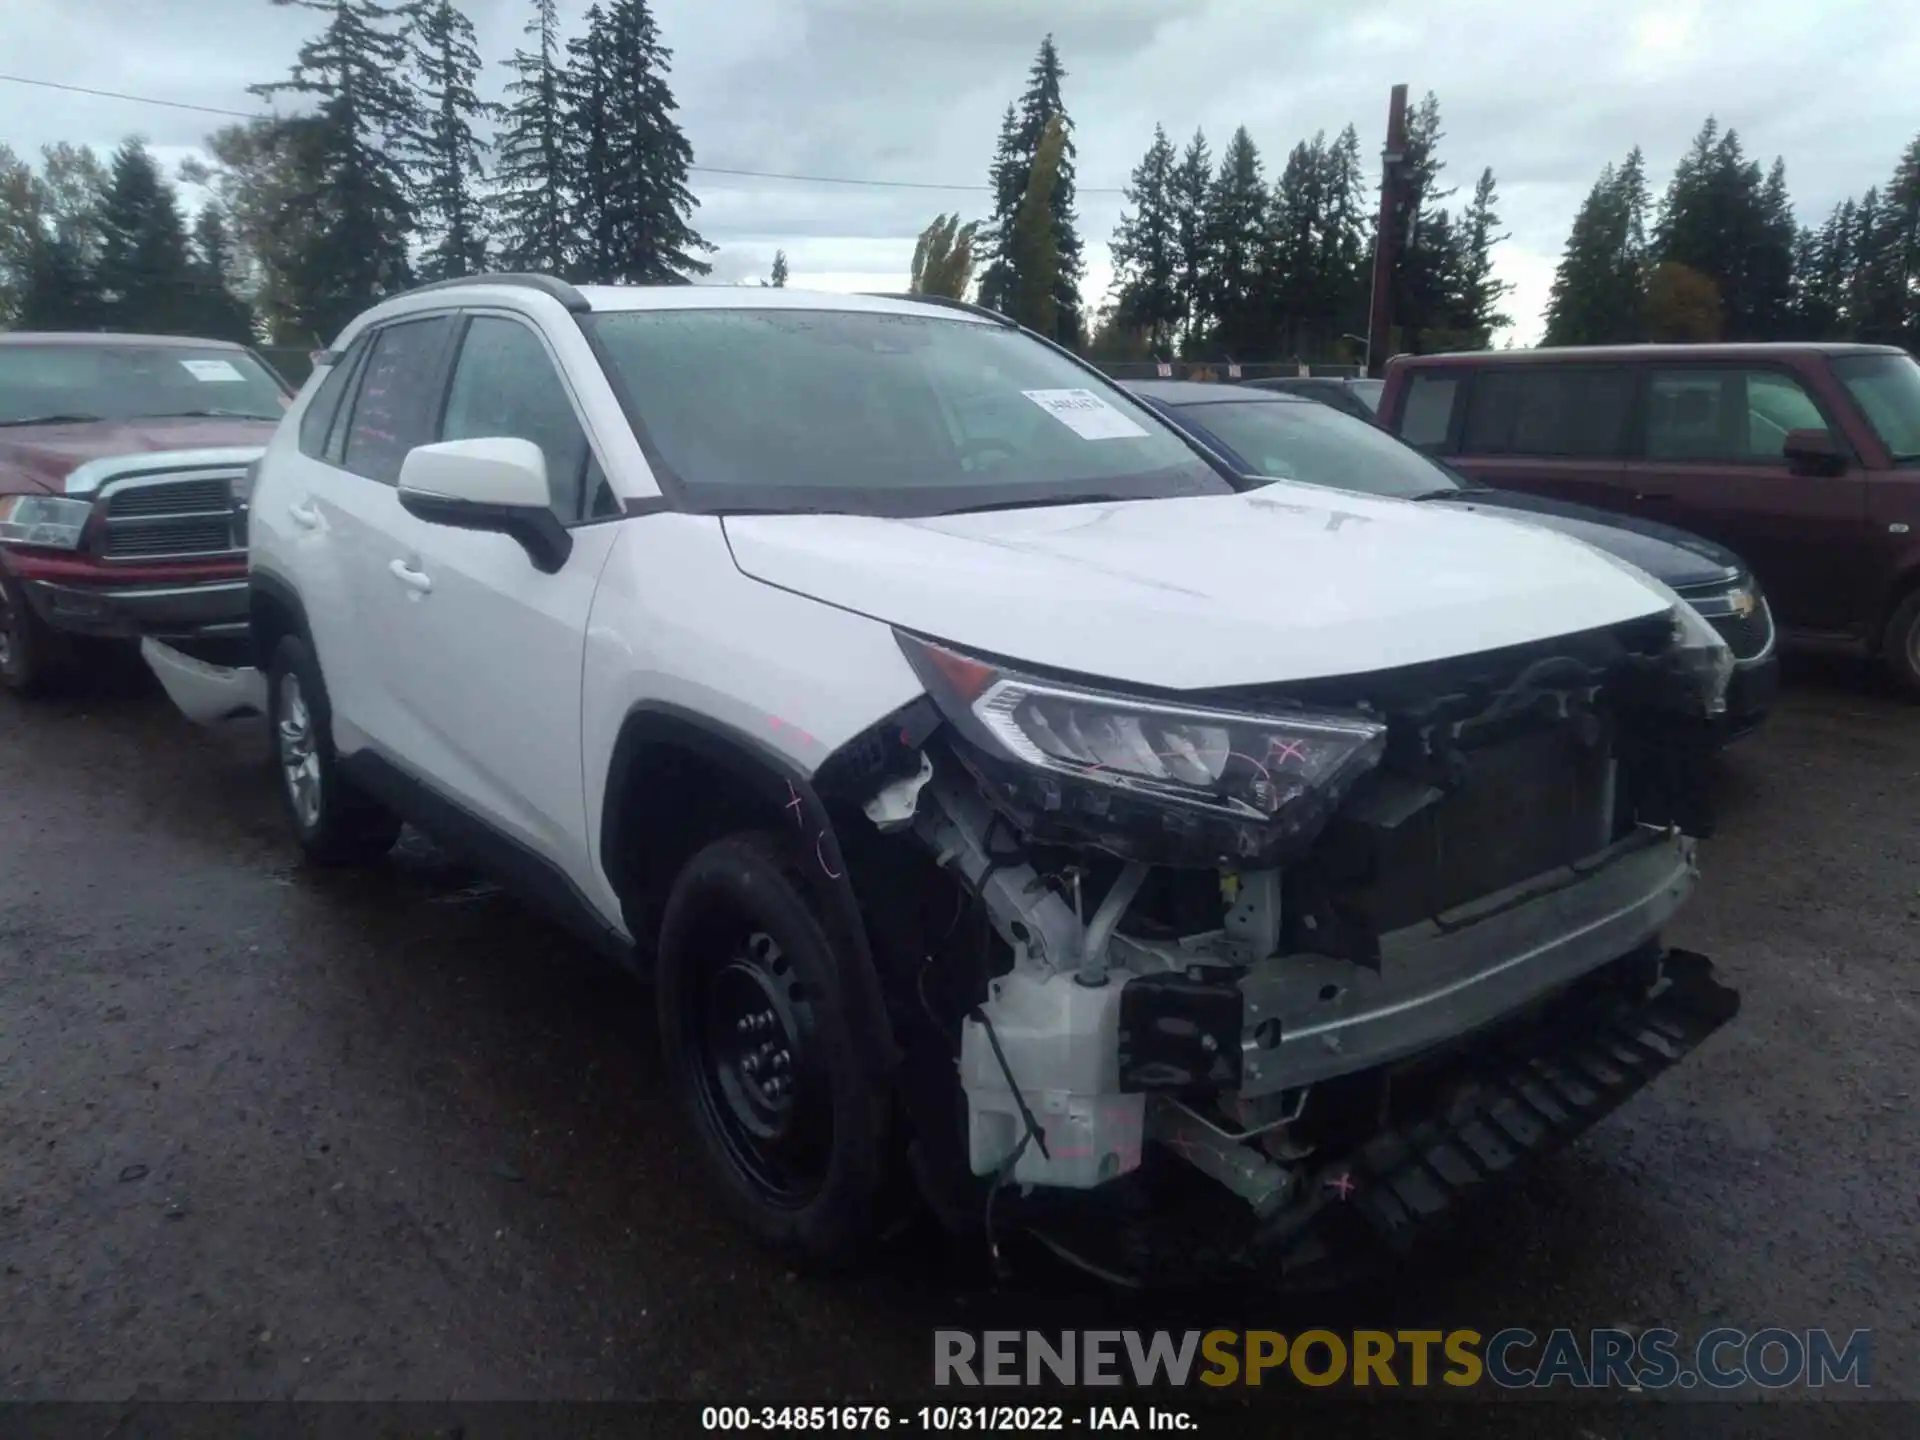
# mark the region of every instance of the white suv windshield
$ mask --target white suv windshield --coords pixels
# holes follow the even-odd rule
[[[720,308],[614,312],[583,316],[651,460],[691,508],[753,511],[840,510],[889,515],[929,515],[976,508],[1230,492],[1231,485],[1158,419],[1066,358],[1010,327],[961,319],[867,312]]]

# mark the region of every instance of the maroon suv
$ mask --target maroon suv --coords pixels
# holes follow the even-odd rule
[[[281,379],[245,347],[218,342],[141,335],[0,333],[0,686],[26,693],[41,688],[71,663],[75,635],[129,639],[148,634],[193,648],[245,635],[247,620],[244,489],[247,468],[261,453],[290,397]]]
[[[1657,345],[1526,350],[1397,357],[1388,365],[1380,421],[1402,438],[1488,484],[1569,499],[1677,525],[1725,545],[1748,560],[1766,592],[1784,637],[1878,657],[1907,688],[1920,694],[1920,364],[1896,347],[1838,344]]]

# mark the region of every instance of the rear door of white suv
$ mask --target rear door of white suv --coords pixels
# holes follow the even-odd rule
[[[392,707],[365,639],[370,624],[369,579],[376,539],[404,517],[394,487],[405,452],[426,439],[455,323],[449,314],[391,321],[358,335],[316,391],[293,437],[280,436],[262,470],[272,478],[256,497],[249,540],[254,568],[287,583],[299,597],[330,699],[335,744],[346,754],[370,742],[390,749],[398,740]]]
[[[582,419],[584,413],[542,333],[529,319],[510,313],[477,310],[461,315],[447,384],[436,408],[433,441],[514,437],[537,443],[546,457],[554,510],[573,536],[572,554],[555,574],[542,574],[519,543],[505,534],[460,529],[424,521],[395,507],[377,540],[375,571],[365,598],[371,624],[366,638],[396,713],[399,757],[422,780],[495,832],[562,869],[581,893],[597,893],[587,836],[581,756],[581,675],[588,619],[599,574],[617,538],[620,513]]]

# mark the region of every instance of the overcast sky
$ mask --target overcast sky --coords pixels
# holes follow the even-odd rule
[[[1520,344],[1532,340],[1570,218],[1602,164],[1641,143],[1657,188],[1708,111],[1739,130],[1751,156],[1782,156],[1803,222],[1886,177],[1920,122],[1911,87],[1920,69],[1920,29],[1904,6],[1839,0],[1346,0],[1300,4],[1277,0],[653,0],[697,165],[971,187],[927,189],[796,183],[696,173],[697,227],[717,245],[715,280],[764,276],[777,246],[788,251],[795,285],[839,289],[904,286],[915,234],[941,208],[985,215],[984,179],[1002,110],[1019,92],[1039,38],[1051,28],[1069,72],[1064,93],[1076,132],[1088,299],[1097,304],[1112,280],[1106,245],[1125,202],[1118,192],[1160,121],[1179,142],[1202,126],[1216,146],[1245,123],[1273,171],[1297,139],[1355,122],[1371,166],[1377,164],[1391,84],[1438,92],[1447,134],[1440,151],[1463,198],[1482,165],[1494,167],[1510,239],[1497,254]],[[282,74],[321,15],[263,0],[0,0],[0,72],[237,111],[264,109],[244,87]],[[108,147],[137,132],[172,162],[192,152],[218,117],[0,82],[0,140],[28,155],[59,139]],[[467,0],[496,93],[532,0]],[[560,0],[571,31],[587,0]]]

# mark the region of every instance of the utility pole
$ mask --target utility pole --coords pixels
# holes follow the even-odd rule
[[[1405,183],[1407,84],[1392,86],[1386,143],[1382,155],[1381,201],[1376,231],[1374,265],[1365,370],[1369,376],[1376,376],[1375,361],[1384,366],[1391,343],[1391,283]]]

